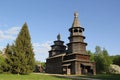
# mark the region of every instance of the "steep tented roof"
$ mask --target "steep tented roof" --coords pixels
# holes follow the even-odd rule
[[[74,14],[74,20],[72,26],[73,27],[80,27],[80,23],[78,19],[78,13],[76,11]]]

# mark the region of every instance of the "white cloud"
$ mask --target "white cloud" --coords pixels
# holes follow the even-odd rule
[[[0,50],[3,50],[5,48],[2,46],[0,46]]]
[[[3,33],[4,32],[0,31],[0,38],[3,38]]]
[[[0,40],[14,40],[15,39],[17,34],[19,33],[20,29],[20,27],[13,27],[7,30],[0,30]]]
[[[42,61],[46,61],[45,60],[48,56],[48,51],[52,48],[50,46],[52,42],[50,41],[48,41],[44,43],[33,43],[33,46],[36,60]]]
[[[50,44],[51,46],[51,41],[48,41],[44,43],[33,43],[34,52],[39,53],[46,53],[46,51],[49,52],[47,51],[51,49]]]
[[[5,31],[6,34],[14,35],[18,34],[19,30],[20,32],[20,27],[13,27]]]

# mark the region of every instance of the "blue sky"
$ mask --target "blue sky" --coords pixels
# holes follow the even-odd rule
[[[33,45],[35,53],[35,56],[36,60],[43,61],[48,57],[48,52],[50,48],[50,46],[56,38],[57,34],[60,33],[62,37],[62,40],[66,41],[65,42],[65,44],[69,42],[68,38],[69,34],[68,30],[71,26],[74,18],[74,13],[76,10],[79,14],[79,19],[81,26],[85,28],[85,30],[84,34],[86,37],[85,42],[87,42],[88,43],[87,50],[90,50],[94,52],[95,46],[98,45],[102,47],[107,49],[110,55],[115,55],[120,54],[120,27],[120,0],[0,0],[0,49],[3,49],[7,44],[8,43],[13,43],[19,31],[24,23],[27,22],[30,32]]]

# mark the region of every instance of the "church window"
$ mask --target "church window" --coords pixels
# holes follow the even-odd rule
[[[83,30],[79,30],[80,34],[82,31]]]
[[[74,29],[74,32],[78,32],[78,30],[76,29]]]

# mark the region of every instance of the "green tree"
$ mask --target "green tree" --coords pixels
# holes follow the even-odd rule
[[[0,54],[1,56],[2,52],[0,49]]]
[[[103,49],[102,51],[101,47],[97,46],[96,46],[95,50],[95,54],[94,59],[96,63],[96,69],[97,73],[108,72],[109,67],[112,62],[108,53],[106,49]]]
[[[37,65],[40,65],[45,68],[46,65],[45,62],[35,61],[36,66]]]
[[[94,58],[96,65],[96,72],[99,73],[103,72],[104,70],[104,62],[103,64],[104,60],[103,56],[100,55],[102,54],[98,54],[94,56]]]
[[[96,46],[95,49],[95,55],[97,56],[98,55],[102,55],[102,51],[100,46]]]
[[[5,53],[6,56],[5,61],[7,65],[5,66],[4,67],[4,71],[7,72],[11,72],[12,66],[11,56],[12,54],[12,50],[9,44],[6,46]]]
[[[0,54],[0,73],[4,72],[3,71],[3,66],[5,65],[5,61],[4,57]]]
[[[107,72],[108,72],[110,64],[112,64],[112,60],[111,60],[109,55],[106,49],[104,48],[102,52],[104,60],[103,64],[104,63],[103,67],[104,65],[104,71]]]
[[[16,62],[15,57],[15,47],[13,43],[13,45],[9,45],[9,43],[6,47],[5,52],[5,62],[6,64],[4,66],[4,72],[8,72],[13,73],[14,68],[15,70],[14,66],[15,64],[14,63]]]
[[[5,57],[6,59],[5,53],[4,55],[2,51],[0,51],[0,73],[4,72],[4,70],[6,66]]]
[[[90,56],[90,61],[94,61],[94,53],[93,53],[89,50],[88,49],[87,54],[91,55]]]
[[[16,68],[14,71],[14,73],[23,74],[27,74],[33,71],[34,70],[34,66],[35,62],[33,48],[32,49],[31,39],[28,28],[27,24],[25,23],[22,28],[19,34],[18,35],[18,36],[15,42],[15,48],[14,52],[16,53],[14,53],[16,60],[14,67]]]
[[[45,69],[46,65],[45,62],[41,62],[42,67],[44,67]]]
[[[22,28],[18,35],[18,36],[14,44],[10,45],[9,44],[6,46],[5,53],[6,58],[5,59],[6,65],[4,65],[4,70],[5,72],[9,72],[17,74],[27,74],[33,71],[34,70],[34,66],[35,62],[33,49],[32,47],[30,35],[29,33],[27,24],[25,23]]]
[[[120,67],[120,55],[111,56],[113,57],[112,63],[113,61],[113,64],[119,65]]]
[[[96,65],[96,72],[98,73],[102,72],[103,68],[103,60],[101,47],[97,46],[95,48],[95,53],[93,54],[95,54],[94,58]]]

